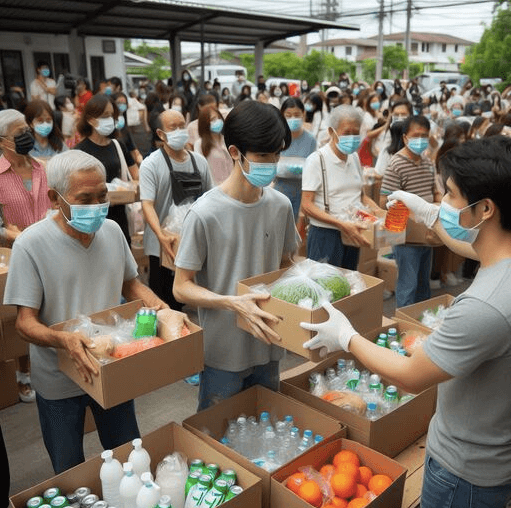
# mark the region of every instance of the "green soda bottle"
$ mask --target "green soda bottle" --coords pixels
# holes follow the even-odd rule
[[[237,480],[237,476],[235,471],[231,469],[226,469],[228,470],[225,470],[220,474],[219,479],[225,480],[227,483],[229,488],[230,487],[234,485],[235,485]]]
[[[215,508],[221,504],[224,500],[226,494],[229,488],[228,484],[225,480],[217,479],[212,487],[203,498],[200,505],[199,504],[200,508]]]
[[[137,311],[136,318],[135,328],[133,332],[133,336],[137,339],[147,337],[153,337],[157,335],[157,315],[155,310],[153,309],[142,308]]]
[[[198,482],[199,478],[202,474],[202,469],[200,470],[196,469],[192,471],[191,471],[188,476],[185,485],[185,498],[187,497],[189,492],[194,485]]]

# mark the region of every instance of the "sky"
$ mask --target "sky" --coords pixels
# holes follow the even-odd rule
[[[472,41],[478,42],[484,30],[485,24],[490,26],[493,15],[494,2],[481,0],[412,0],[411,30],[419,32],[431,32],[448,34]],[[340,16],[337,22],[360,26],[360,31],[342,30],[329,30],[327,38],[362,38],[378,35],[378,13],[380,6],[380,0],[336,0]],[[310,13],[317,14],[320,10],[324,10],[328,1],[332,4],[335,0],[246,0],[242,2],[238,0],[186,0],[186,3],[203,4],[239,9],[241,4],[243,9],[260,11],[293,16],[310,17]],[[406,30],[406,8],[407,0],[383,0],[385,10],[389,12],[384,19],[384,34],[403,32]],[[320,40],[320,34],[308,34],[307,43],[311,44]],[[183,52],[192,51],[196,45],[189,43],[183,43]],[[449,3],[451,7],[440,7]],[[297,38],[290,40],[297,42]]]

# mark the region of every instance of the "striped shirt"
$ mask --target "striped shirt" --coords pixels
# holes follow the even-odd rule
[[[435,188],[435,180],[434,167],[430,161],[422,157],[418,164],[414,162],[400,153],[396,153],[391,159],[388,167],[384,173],[381,190],[381,194],[389,194],[394,191],[401,190],[415,194],[419,196],[430,203],[434,201]]]
[[[6,224],[15,225],[21,230],[38,221],[45,217],[47,212],[52,206],[47,194],[48,190],[46,174],[43,166],[34,159],[30,159],[32,163],[32,184],[30,192],[25,186],[22,178],[12,170],[9,162],[4,156],[0,156],[0,203],[3,207],[4,220]]]

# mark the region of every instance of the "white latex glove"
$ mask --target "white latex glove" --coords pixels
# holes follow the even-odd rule
[[[349,351],[348,349],[351,338],[358,333],[352,326],[350,322],[342,312],[334,308],[330,302],[324,302],[323,306],[327,311],[329,315],[329,319],[325,322],[316,324],[301,321],[300,325],[303,329],[319,332],[313,338],[303,344],[303,348],[314,350],[314,349],[325,348],[327,353],[340,350]]]
[[[405,204],[413,216],[412,218],[415,222],[425,224],[427,228],[432,228],[438,217],[440,207],[437,204],[429,203],[420,197],[414,194],[399,190],[391,193],[387,198],[387,208],[390,208],[396,201],[400,201]]]

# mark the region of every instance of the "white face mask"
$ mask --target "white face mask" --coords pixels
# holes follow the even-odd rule
[[[171,109],[179,112],[182,112],[182,107],[179,105],[172,105]]]
[[[113,117],[108,117],[110,118],[100,118],[99,117],[97,126],[95,128],[99,135],[108,136],[114,131],[115,127],[115,123]]]
[[[170,148],[176,151],[182,150],[185,146],[189,139],[189,137],[187,129],[177,129],[170,132],[166,132],[167,142]]]

